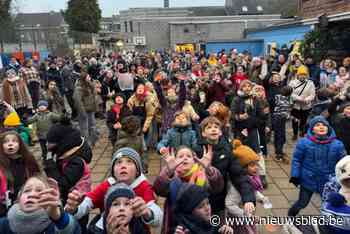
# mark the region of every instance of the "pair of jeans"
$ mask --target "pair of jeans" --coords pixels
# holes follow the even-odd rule
[[[98,138],[98,135],[96,127],[95,112],[80,112],[78,117],[79,125],[81,133],[85,138],[89,142],[90,146],[94,146]]]
[[[299,212],[302,209],[306,207],[309,203],[311,199],[314,192],[302,186],[300,186],[299,197],[298,199],[288,211],[288,216],[296,216]]]
[[[283,149],[284,145],[286,142],[286,125],[287,119],[284,117],[280,115],[273,115],[272,118],[272,124],[274,132],[274,143],[275,151],[276,155],[282,155],[283,153]]]

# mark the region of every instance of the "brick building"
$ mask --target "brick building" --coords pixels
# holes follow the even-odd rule
[[[350,1],[346,0],[300,0],[299,4],[301,16],[304,18],[310,18],[319,17],[319,16],[324,14],[329,15],[333,15],[348,12],[350,12]]]

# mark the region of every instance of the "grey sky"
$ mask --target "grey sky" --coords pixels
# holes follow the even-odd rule
[[[163,0],[99,0],[100,7],[102,11],[103,16],[110,16],[115,13],[119,10],[123,10],[128,8],[139,7],[163,7]],[[17,0],[18,11],[27,13],[30,12],[38,12],[57,11],[66,8],[66,0]],[[225,1],[226,0],[170,0],[170,7],[195,6],[223,6]]]

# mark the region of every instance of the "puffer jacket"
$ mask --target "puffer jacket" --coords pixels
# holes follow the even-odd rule
[[[310,127],[307,133],[307,136],[299,140],[294,151],[291,169],[291,177],[295,177],[299,179],[302,186],[314,192],[322,194],[325,183],[328,182],[329,177],[335,174],[335,165],[345,154],[345,149],[343,143],[336,139],[335,132],[323,116],[317,116],[311,120],[309,125]],[[320,140],[315,137],[312,130],[315,124],[321,122],[328,126],[328,136],[326,139]]]
[[[161,148],[166,147],[177,148],[180,146],[184,145],[189,147],[193,149],[195,146],[197,142],[196,136],[196,132],[194,130],[193,131],[191,126],[188,126],[184,127],[174,127],[168,130],[166,134],[163,135],[162,140],[158,143],[157,148],[158,152]]]
[[[58,114],[53,112],[45,111],[47,112],[39,112],[32,117],[27,121],[28,124],[35,123],[36,123],[37,130],[37,134],[39,139],[46,139],[46,137],[50,127],[55,122],[59,121],[61,117],[62,116]]]

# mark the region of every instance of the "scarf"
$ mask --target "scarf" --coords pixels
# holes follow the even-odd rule
[[[198,164],[194,164],[190,170],[182,176],[181,177],[181,179],[188,183],[197,185],[197,186],[201,187],[205,186],[206,182],[206,176],[204,170]],[[181,166],[179,167],[178,167],[176,172],[177,172],[178,175],[181,175]]]
[[[116,119],[117,122],[119,119],[120,114],[122,107],[122,105],[116,104],[114,106],[113,104],[112,111],[115,113]]]
[[[335,138],[336,140],[336,137],[331,137],[327,136],[323,137],[318,137],[314,135],[310,136],[308,136],[309,139],[314,142],[318,144],[327,144],[331,143]]]
[[[41,233],[52,223],[47,213],[44,209],[40,209],[34,212],[28,213],[26,213],[21,210],[20,209],[18,204],[15,204],[9,209],[7,217],[9,221],[9,225],[12,232],[19,234],[37,233]]]
[[[143,94],[136,94],[137,99],[142,102],[145,100],[148,94],[148,89],[145,85],[144,92]]]
[[[250,183],[255,191],[262,192],[263,190],[263,186],[259,176],[257,175],[253,176],[248,176],[249,180]]]

